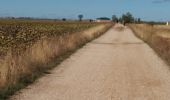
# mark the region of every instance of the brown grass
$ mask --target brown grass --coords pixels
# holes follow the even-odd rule
[[[140,24],[130,24],[129,27],[133,30],[137,37],[141,38],[143,40],[149,44],[158,54],[170,64],[170,27],[168,26],[158,25],[160,26],[156,25]]]
[[[107,30],[112,26],[109,22],[108,24],[103,24],[89,29],[82,32],[80,32],[73,34],[67,34],[63,36],[53,37],[55,38],[45,38],[45,37],[40,40],[33,45],[28,48],[24,52],[20,53],[14,53],[11,51],[8,52],[6,56],[0,59],[0,99],[2,98],[6,98],[7,96],[12,94],[17,90],[32,82],[38,77],[49,69],[55,66],[49,66],[50,62],[57,58],[60,59],[60,56],[70,51],[72,51],[78,48],[83,45],[87,42],[93,39],[98,36],[99,36]]]

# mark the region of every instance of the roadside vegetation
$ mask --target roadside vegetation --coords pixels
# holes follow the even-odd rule
[[[114,22],[118,22],[128,26],[133,30],[135,35],[150,45],[157,53],[160,56],[169,64],[170,64],[170,26],[167,26],[165,22],[161,22],[147,21],[143,21],[139,18],[135,18],[131,13],[127,12],[128,13],[124,14],[119,18],[115,15],[112,16],[112,21]],[[119,30],[121,30],[120,28]]]
[[[68,57],[69,53],[74,51],[89,41],[99,36],[110,28],[113,25],[110,23],[98,23],[92,22],[94,23],[86,22],[66,22],[68,21],[60,22],[52,21],[24,20],[0,20],[0,100],[6,99],[10,95],[11,95],[16,91],[22,88],[31,83],[36,79],[45,73],[49,73],[46,71],[54,67],[64,58]]]
[[[143,40],[149,44],[158,54],[170,64],[170,26],[161,25],[145,24],[129,24],[128,26],[134,31],[135,35]]]

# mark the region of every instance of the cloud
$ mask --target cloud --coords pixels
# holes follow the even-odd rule
[[[151,2],[155,3],[161,3],[170,2],[170,0],[155,0]]]

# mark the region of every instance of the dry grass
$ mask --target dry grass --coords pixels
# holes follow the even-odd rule
[[[170,26],[164,25],[154,25],[154,28],[161,29],[170,29]]]
[[[130,24],[129,27],[133,30],[136,35],[137,36],[149,44],[158,54],[170,64],[170,28],[169,26],[165,26],[161,25],[161,26],[156,25],[140,24]]]
[[[38,77],[52,67],[56,66],[49,66],[54,59],[60,59],[60,56],[70,51],[72,51],[76,49],[98,36],[99,36],[107,30],[113,25],[109,23],[104,23],[106,24],[101,24],[97,26],[91,28],[84,31],[73,33],[75,34],[67,34],[55,37],[44,37],[27,48],[23,51],[18,53],[9,50],[6,56],[2,57],[0,60],[0,100],[1,98],[3,99],[12,94],[17,90],[32,82]]]

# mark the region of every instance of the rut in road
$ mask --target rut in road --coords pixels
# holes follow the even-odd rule
[[[120,31],[119,28],[124,26],[118,24],[113,28],[112,28],[101,37],[89,43],[85,46],[79,50],[69,58],[63,62],[51,72],[51,74],[45,76],[39,79],[38,81],[17,93],[17,94],[9,99],[13,100],[170,100],[170,71],[168,67],[155,53],[148,45],[139,39],[135,37],[130,29],[126,27]]]

